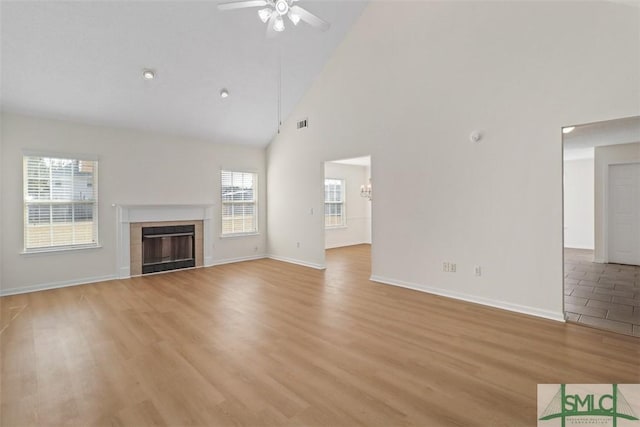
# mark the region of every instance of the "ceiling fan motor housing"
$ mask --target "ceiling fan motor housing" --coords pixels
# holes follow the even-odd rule
[[[289,5],[287,1],[288,0],[277,0],[275,3],[275,8],[278,13],[282,16],[286,14],[289,10]]]

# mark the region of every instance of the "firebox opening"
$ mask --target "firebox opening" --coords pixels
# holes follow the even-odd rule
[[[142,227],[142,274],[152,273],[185,268],[195,267],[195,225],[178,225],[174,226]]]

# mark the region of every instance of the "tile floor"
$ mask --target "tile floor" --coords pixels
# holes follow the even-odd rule
[[[565,297],[565,311],[567,320],[595,327],[640,337],[640,266],[592,263],[593,251],[589,250],[565,248],[565,273],[564,289]]]

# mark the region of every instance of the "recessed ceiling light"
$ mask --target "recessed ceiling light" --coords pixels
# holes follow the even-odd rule
[[[155,75],[155,73],[154,71],[149,69],[145,69],[144,71],[143,69],[143,75],[144,79],[150,80],[154,79]]]
[[[575,126],[572,126],[568,127],[564,127],[562,130],[563,134],[567,134],[571,132],[575,129]]]
[[[223,98],[227,98],[229,95],[228,89],[224,88],[220,90],[220,97]]]

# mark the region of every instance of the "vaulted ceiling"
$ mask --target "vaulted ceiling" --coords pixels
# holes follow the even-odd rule
[[[324,33],[303,23],[295,27],[288,21],[286,30],[272,39],[265,37],[265,25],[258,19],[257,8],[226,11],[219,11],[214,1],[54,1],[32,2],[2,0],[1,5],[1,106],[3,110],[33,115],[192,136],[217,142],[266,146],[277,130],[279,93],[281,93],[281,117],[286,118],[314,80],[366,5],[366,1],[324,1],[300,0],[299,4],[330,23],[330,29]],[[144,80],[141,73],[147,68],[155,70],[156,79]],[[221,88],[227,88],[231,96],[223,100],[219,95]],[[282,85],[279,91],[280,56]]]

